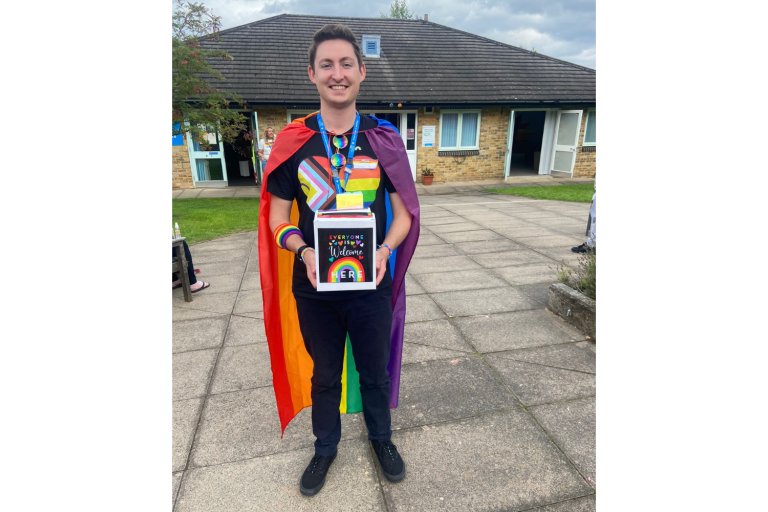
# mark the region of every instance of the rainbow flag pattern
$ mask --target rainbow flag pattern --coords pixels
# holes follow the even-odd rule
[[[337,283],[342,282],[342,276],[347,275],[347,276],[351,275],[354,282],[365,282],[365,274],[363,266],[357,259],[349,257],[341,258],[332,263],[329,269],[328,274],[327,282],[332,283]]]
[[[355,192],[359,191],[363,193],[363,208],[369,207],[376,197],[376,192],[380,182],[380,168],[377,164],[374,169],[353,169],[346,186],[346,192]],[[364,162],[370,159],[366,157],[354,157],[353,162]]]
[[[269,347],[274,389],[282,431],[302,409],[311,405],[311,381],[313,363],[305,348],[299,327],[296,305],[292,290],[292,276],[295,257],[291,252],[278,249],[273,240],[269,222],[271,195],[265,192],[260,201],[259,261],[264,310],[264,322]],[[410,230],[404,241],[390,256],[389,264],[393,282],[391,346],[388,368],[391,383],[390,408],[397,407],[399,399],[400,376],[405,318],[405,274],[415,249],[419,234],[420,210],[415,187],[401,136],[390,123],[371,116],[377,123],[377,127],[365,133],[384,170],[413,218]],[[290,157],[316,133],[305,126],[306,117],[294,121],[282,130],[273,147],[264,175],[263,191],[266,189],[270,173]],[[362,411],[358,374],[350,341],[347,335],[343,367],[340,413],[354,413]],[[354,186],[365,193],[374,182],[364,183],[366,179],[380,179],[380,175],[366,177],[360,168],[352,172],[362,181]],[[314,186],[318,207],[330,199],[322,200],[322,181],[318,180],[310,184],[308,178],[306,187],[311,190]],[[391,226],[392,210],[389,195],[386,191],[384,197],[387,215],[386,230]],[[294,201],[289,222],[298,224],[299,216],[298,207]],[[325,169],[321,166],[312,168],[320,176]],[[372,203],[376,196],[369,198]]]

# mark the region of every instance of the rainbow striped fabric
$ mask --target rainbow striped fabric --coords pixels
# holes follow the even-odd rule
[[[264,323],[269,346],[274,388],[282,431],[303,408],[311,405],[311,382],[313,363],[305,348],[299,327],[295,300],[292,293],[293,253],[282,251],[271,241],[272,233],[263,227],[269,226],[271,194],[263,193],[260,204],[259,257],[260,275],[264,307]],[[398,406],[405,314],[405,274],[418,241],[420,220],[418,198],[401,136],[391,124],[374,118],[379,125],[365,133],[384,170],[413,218],[410,230],[404,241],[390,256],[389,264],[393,282],[391,347],[388,369],[391,383],[390,408]],[[306,117],[294,121],[282,130],[273,148],[265,170],[263,190],[266,190],[270,173],[290,157],[316,133],[305,126]],[[340,407],[341,413],[354,413],[362,411],[359,382],[350,341],[347,335],[342,376],[342,396]],[[365,193],[373,184],[364,181],[373,178],[356,168],[352,175],[361,182],[354,184],[351,176],[348,184]],[[312,183],[307,185],[308,199],[320,191],[317,201],[320,207],[322,192],[319,184]],[[392,210],[388,191],[384,196],[387,215],[386,230],[391,226]],[[298,224],[299,214],[295,200],[289,217],[292,225]]]
[[[285,243],[289,237],[293,235],[297,235],[303,238],[302,234],[298,227],[292,224],[287,223],[281,225],[277,227],[274,233],[274,238],[276,245],[282,249],[286,249]]]

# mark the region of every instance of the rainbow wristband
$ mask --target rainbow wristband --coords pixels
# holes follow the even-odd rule
[[[391,255],[393,252],[392,248],[387,244],[386,243],[379,245],[379,247],[377,248],[381,249],[382,247],[386,247]]]
[[[274,238],[275,242],[279,248],[286,249],[285,243],[289,237],[293,235],[297,235],[303,239],[302,233],[297,226],[287,223],[285,223],[277,227],[274,232]]]

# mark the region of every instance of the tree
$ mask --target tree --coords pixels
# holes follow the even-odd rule
[[[380,13],[380,18],[412,19],[421,19],[412,12],[407,5],[407,0],[395,0],[390,6],[390,11],[389,15],[384,13]]]
[[[189,0],[176,0],[172,26],[172,120],[173,136],[188,130],[204,149],[208,147],[207,133],[218,131],[224,141],[232,143],[240,133],[247,129],[244,116],[237,112],[228,108],[231,100],[243,106],[242,99],[236,94],[226,94],[210,84],[214,79],[223,81],[224,77],[209,64],[212,59],[235,60],[226,51],[202,48],[199,38],[206,37],[217,40],[221,22],[221,17],[215,15],[201,3],[196,3]]]

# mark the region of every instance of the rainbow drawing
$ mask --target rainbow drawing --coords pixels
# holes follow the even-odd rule
[[[337,260],[331,264],[329,269],[327,283],[340,283],[343,275],[346,279],[350,274],[353,278],[353,282],[365,282],[365,275],[363,265],[356,258],[346,257]]]

